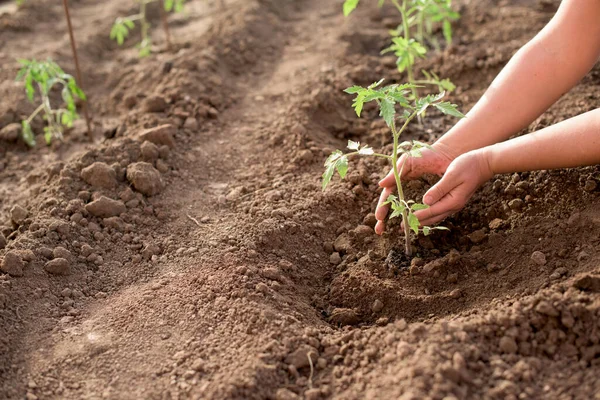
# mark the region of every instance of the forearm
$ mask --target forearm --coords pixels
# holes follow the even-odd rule
[[[600,23],[597,22],[600,14],[600,0],[565,0],[556,16],[536,37],[520,50],[514,56],[494,81],[481,99],[461,121],[438,141],[441,146],[450,148],[455,152],[454,157],[466,152],[503,141],[526,127],[580,80],[591,68],[597,60],[600,49]]]
[[[565,168],[589,165],[600,164],[600,108],[586,113],[530,134],[487,147],[482,150],[492,173],[497,174],[547,169]]]

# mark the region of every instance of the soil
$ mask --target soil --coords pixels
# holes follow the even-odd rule
[[[390,136],[371,107],[361,120],[354,116],[343,88],[384,78],[400,80],[392,58],[378,55],[388,41],[387,27],[399,23],[392,9],[363,5],[347,20],[341,14],[341,1],[296,0],[190,1],[187,14],[170,19],[173,48],[167,48],[161,29],[153,29],[154,54],[139,60],[133,35],[121,48],[107,38],[115,17],[135,12],[134,2],[78,0],[70,3],[93,121],[95,143],[88,142],[83,120],[65,134],[64,141],[29,149],[18,139],[0,138],[0,398],[11,399],[415,399],[590,399],[600,393],[600,167],[499,175],[480,189],[465,209],[445,222],[451,230],[413,240],[417,258],[402,259],[402,237],[397,223],[382,238],[373,234],[373,214],[378,195],[377,181],[389,167],[378,160],[352,160],[349,176],[321,192],[320,179],[324,158],[351,138],[389,151]],[[468,111],[514,52],[535,35],[554,14],[559,0],[463,1],[454,44],[421,64],[458,84],[450,99]],[[0,1],[0,129],[17,122],[33,109],[14,80],[18,58],[52,58],[72,73],[70,50],[60,3],[38,0],[19,8]],[[600,67],[596,66],[584,80],[522,134],[600,106]],[[455,121],[432,113],[421,126],[413,125],[407,137],[433,142]],[[436,179],[427,177],[407,184],[410,197],[418,198]],[[156,8],[149,13],[154,27],[160,26]]]

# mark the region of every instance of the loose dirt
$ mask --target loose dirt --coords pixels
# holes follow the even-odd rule
[[[499,176],[482,187],[465,209],[446,222],[451,231],[413,241],[418,257],[403,264],[399,226],[393,224],[382,238],[373,234],[373,214],[378,195],[377,181],[388,168],[378,161],[353,160],[349,176],[322,193],[319,180],[325,156],[351,138],[388,151],[390,138],[372,108],[357,120],[342,89],[353,84],[367,84],[382,78],[399,79],[392,58],[381,57],[378,52],[387,45],[388,29],[398,23],[392,9],[363,5],[347,20],[341,14],[341,2],[269,0],[191,1],[187,13],[172,20],[175,49],[167,50],[156,10],[152,11],[154,55],[139,60],[131,38],[122,49],[107,38],[113,19],[136,10],[126,2],[79,0],[70,4],[94,119],[95,144],[88,143],[82,121],[66,134],[64,142],[29,150],[8,129],[33,109],[14,80],[19,57],[52,58],[72,72],[67,37],[59,3],[39,0],[19,9],[0,3],[0,179],[0,398],[13,399],[391,399],[590,399],[600,393],[600,253],[600,167]],[[559,1],[464,1],[458,5],[464,17],[457,23],[455,44],[421,65],[452,79],[459,87],[450,99],[468,111],[507,60],[551,18]],[[599,106],[600,68],[596,68],[523,134]],[[452,120],[433,113],[425,124],[409,130],[410,137],[432,142],[451,126]],[[436,179],[428,177],[408,184],[409,195],[419,197]]]

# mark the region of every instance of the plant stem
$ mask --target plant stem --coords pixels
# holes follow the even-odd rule
[[[400,136],[410,122],[417,114],[415,111],[408,117],[399,131],[396,131],[395,124],[392,124],[392,130],[394,142],[393,147],[392,163],[394,176],[397,186],[399,198],[405,204],[405,199],[401,182],[401,178],[398,169],[398,144]],[[405,241],[405,254],[410,257],[412,254],[412,248],[410,242],[410,227],[408,223],[408,209],[405,209],[402,213],[402,220],[404,225]]]
[[[75,39],[71,22],[69,10],[68,5],[68,0],[63,0],[63,4],[65,15],[67,21],[70,40],[71,47],[76,71],[77,82],[80,88],[84,89],[84,85],[79,64],[78,56]],[[91,128],[91,122],[88,110],[88,99],[82,101],[82,107],[83,109],[87,127],[87,135],[91,142],[93,142],[93,134]]]
[[[31,123],[31,122],[39,113],[41,111],[45,108],[43,103],[35,109],[33,112],[26,120],[27,123]]]
[[[146,42],[148,35],[148,29],[149,25],[146,18],[146,8],[147,2],[143,0],[140,3],[140,16],[141,34],[142,42]]]
[[[160,2],[159,3],[160,15],[163,28],[164,32],[165,32],[167,44],[169,50],[172,50],[172,46],[169,28],[168,24],[167,17],[164,7],[164,3]]]

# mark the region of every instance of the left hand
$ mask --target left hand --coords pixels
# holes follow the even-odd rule
[[[415,216],[419,219],[421,226],[429,226],[439,222],[463,208],[467,202],[481,185],[493,177],[494,174],[490,167],[487,156],[488,148],[468,152],[458,157],[451,162],[441,180],[427,191],[424,196],[423,201],[430,208],[415,212]]]

